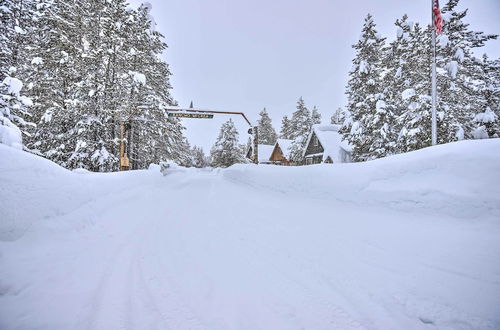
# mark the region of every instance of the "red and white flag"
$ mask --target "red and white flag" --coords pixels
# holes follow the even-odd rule
[[[432,11],[433,13],[433,23],[437,34],[441,34],[442,32],[443,25],[443,21],[440,9],[439,8],[439,4],[438,0],[434,0],[433,5]]]

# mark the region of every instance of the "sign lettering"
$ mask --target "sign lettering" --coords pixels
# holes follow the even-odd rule
[[[213,114],[197,113],[193,113],[175,112],[169,112],[168,115],[169,118],[197,118],[208,119],[212,119],[214,115]]]

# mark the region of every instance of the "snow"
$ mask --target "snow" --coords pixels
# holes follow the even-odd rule
[[[146,83],[146,76],[143,74],[138,72],[130,71],[129,73],[132,77],[135,82],[139,84],[145,85]]]
[[[68,171],[42,158],[0,145],[0,329],[319,329],[495,329],[500,327],[500,240],[500,186],[491,183],[500,181],[500,138],[452,143],[364,163],[320,165],[298,167],[241,165],[211,171],[190,169],[163,177],[156,169],[105,174]]]
[[[397,29],[397,36],[398,38],[402,38],[403,34],[403,29],[399,27]]]
[[[456,78],[458,71],[458,62],[456,61],[450,61],[446,66],[446,68],[449,74],[452,79],[456,79]]]
[[[43,59],[40,57],[34,57],[31,62],[31,64],[38,65],[44,64],[43,63]]]
[[[486,128],[483,124],[483,126],[480,126],[474,129],[473,129],[471,133],[474,139],[485,139],[489,138],[489,136]]]
[[[378,100],[376,103],[376,112],[378,113],[385,112],[385,110],[386,106],[387,106],[385,101],[381,100]]]
[[[361,61],[359,65],[359,73],[363,73],[366,74],[369,72],[369,64],[365,61]]]
[[[274,149],[274,145],[269,145],[259,144],[258,147],[258,157],[259,163],[268,162],[270,162],[270,158]]]
[[[23,84],[19,79],[12,77],[8,76],[3,80],[3,84],[7,86],[7,92],[14,95],[19,96],[21,90],[23,86]]]
[[[448,36],[445,34],[441,34],[437,36],[437,44],[441,47],[446,47],[449,43],[450,42]]]
[[[498,116],[492,111],[490,107],[487,107],[485,111],[485,112],[477,114],[474,118],[475,123],[476,122],[485,123],[491,123],[495,122],[498,118]]]
[[[463,140],[465,137],[465,133],[463,127],[459,126],[455,134],[456,138],[459,140]]]
[[[462,63],[464,60],[464,52],[462,48],[458,48],[455,53],[454,58],[457,59],[458,62]]]
[[[20,34],[24,34],[26,33],[21,27],[17,26],[14,27],[15,32]]]
[[[395,74],[395,78],[401,78],[402,76],[402,68],[400,67],[399,66]]]
[[[42,115],[41,122],[47,123],[51,121],[53,116],[53,111],[49,109],[50,110],[48,110]]]
[[[416,95],[416,91],[413,88],[409,88],[409,89],[404,90],[401,95],[403,100],[406,100]]]
[[[24,105],[29,107],[32,106],[33,106],[33,102],[31,98],[24,96],[20,96],[19,99]]]
[[[99,150],[97,150],[92,154],[91,159],[99,164],[103,164],[111,157],[112,157],[110,153],[103,147]]]
[[[22,134],[19,128],[8,119],[8,118],[0,116],[0,143],[17,149],[23,149],[22,138]]]

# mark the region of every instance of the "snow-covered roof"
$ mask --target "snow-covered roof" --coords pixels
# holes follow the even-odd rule
[[[284,156],[288,159],[289,159],[290,155],[290,147],[293,141],[294,140],[284,139],[278,139],[275,145],[276,146],[277,144],[280,148]]]
[[[259,144],[258,147],[258,158],[259,162],[266,162],[270,161],[270,158],[273,151],[274,150],[274,146],[272,145],[267,145]]]
[[[311,132],[309,135],[306,145],[310,145],[309,144],[314,132],[324,150],[322,160],[324,162],[329,156],[334,163],[339,163],[344,161],[343,154],[352,152],[352,148],[346,141],[342,141],[342,136],[339,132],[341,125],[313,125]],[[305,150],[304,155],[305,157]]]

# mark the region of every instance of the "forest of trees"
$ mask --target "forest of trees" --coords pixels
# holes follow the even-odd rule
[[[353,46],[356,52],[346,89],[348,100],[346,109],[336,114],[333,120],[343,124],[342,132],[345,139],[353,145],[353,160],[362,161],[414,150],[431,145],[431,68],[432,50],[431,43],[432,27],[410,23],[406,15],[396,21],[397,33],[396,39],[389,43],[377,32],[373,17],[369,14],[365,20],[360,40]],[[490,60],[486,54],[479,59],[473,54],[488,41],[498,36],[472,31],[464,21],[468,10],[457,11],[458,0],[449,0],[442,9],[444,24],[443,33],[437,38],[438,128],[438,143],[446,143],[463,139],[500,137],[499,105],[500,87],[500,59]]]
[[[172,160],[185,165],[192,161],[190,147],[182,132],[183,128],[178,119],[167,119],[162,107],[175,104],[170,94],[169,67],[160,57],[166,46],[160,33],[155,30],[146,7],[142,6],[136,10],[131,10],[125,0],[3,0],[0,9],[0,48],[2,53],[0,67],[0,142],[16,146],[43,156],[67,168],[81,167],[94,171],[110,171],[118,169],[119,122],[128,123],[127,141],[130,156],[135,168],[143,168],[163,160]]]
[[[160,33],[156,31],[147,7],[142,6],[135,10],[129,8],[126,0],[3,0],[0,9],[0,142],[41,155],[67,168],[84,168],[94,171],[117,171],[121,123],[125,123],[127,151],[135,170],[167,159],[184,166],[225,166],[244,161],[245,148],[238,144],[238,133],[231,120],[223,125],[218,139],[207,157],[201,148],[191,146],[183,134],[183,127],[179,119],[167,118],[164,107],[177,104],[170,94],[169,66],[160,58],[166,46]],[[341,125],[341,134],[353,147],[353,161],[363,161],[431,146],[431,43],[432,27],[411,22],[406,14],[395,21],[397,32],[395,39],[389,42],[377,32],[375,21],[371,15],[366,15],[360,40],[354,45],[355,55],[346,88],[347,107],[335,110],[330,123]],[[444,28],[437,41],[438,125],[438,144],[465,139],[500,137],[500,59],[491,59],[486,55],[477,58],[478,51],[487,41],[498,37],[474,31],[464,22],[468,10],[457,10],[458,0],[448,0],[443,8]],[[279,136],[273,127],[271,118],[265,108],[259,114],[259,143],[271,145],[279,138],[294,140],[291,146],[292,161],[300,164],[307,137],[313,125],[321,123],[321,115],[315,106],[309,109],[301,97],[293,114],[283,117]]]

